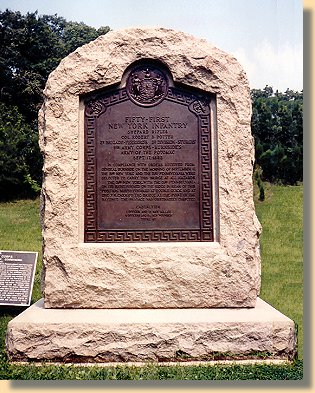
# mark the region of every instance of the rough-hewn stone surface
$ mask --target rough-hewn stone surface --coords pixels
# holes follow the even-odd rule
[[[294,323],[289,319],[263,301],[258,299],[256,308],[246,309],[159,309],[143,310],[139,309],[117,310],[64,310],[44,309],[42,299],[9,323],[7,337],[7,346],[9,358],[16,361],[45,360],[76,362],[94,362],[200,360],[211,359],[215,353],[220,358],[229,355],[236,359],[268,357],[275,359],[292,359],[295,353],[295,344]]]
[[[249,86],[244,72],[236,59],[204,41],[185,34],[165,29],[135,29],[111,32],[80,48],[63,60],[49,78],[45,90],[45,101],[40,113],[40,145],[45,158],[42,198],[42,226],[44,245],[43,266],[43,291],[46,307],[126,308],[151,307],[254,307],[260,286],[259,225],[255,214],[252,193],[252,166],[254,157],[253,142],[250,127],[251,110]],[[217,108],[217,137],[219,217],[219,243],[105,244],[99,245],[83,244],[83,122],[79,96],[84,94],[119,82],[127,66],[142,58],[160,59],[171,70],[175,83],[180,82],[216,94]]]

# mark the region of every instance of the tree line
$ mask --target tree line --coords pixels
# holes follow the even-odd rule
[[[110,28],[106,26],[96,29],[83,23],[72,22],[56,15],[40,15],[36,12],[24,14],[7,10],[0,13],[0,200],[31,197],[38,195],[41,186],[42,168],[43,163],[38,144],[37,114],[43,100],[43,90],[49,74],[56,68],[60,60],[79,47],[108,32]],[[285,93],[273,92],[272,87],[266,86],[263,90],[253,89],[251,93],[253,107],[252,128],[255,139],[256,163],[256,177],[259,182],[266,181],[293,184],[302,181],[303,135],[303,92],[296,92],[288,89]]]
[[[252,130],[255,140],[255,157],[256,167],[261,173],[261,178],[266,181],[293,185],[303,181],[303,92],[298,92],[288,89],[283,93],[277,91],[273,91],[272,87],[267,86],[262,90],[254,89],[251,91],[252,105]]]
[[[56,15],[40,15],[36,12],[23,15],[19,12],[5,11],[0,13],[0,200],[36,196],[40,190],[42,173],[42,159],[38,145],[38,138],[37,115],[43,100],[43,90],[49,74],[54,70],[62,59],[79,47],[106,33],[111,29],[107,26],[96,29],[83,23],[70,22]]]

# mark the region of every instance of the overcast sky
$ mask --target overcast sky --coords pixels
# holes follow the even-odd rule
[[[3,11],[8,8],[14,11],[19,11],[23,14],[38,10],[39,14],[56,14],[72,21],[83,22],[93,27],[108,26],[113,30],[134,26],[159,26],[171,28],[192,34],[198,37],[204,38],[219,48],[235,55],[244,68],[249,78],[251,88],[262,88],[267,84],[277,90],[284,91],[288,88],[301,91],[303,87],[303,0],[149,0],[0,0],[0,10]]]

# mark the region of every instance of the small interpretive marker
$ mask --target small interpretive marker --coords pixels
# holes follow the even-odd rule
[[[0,250],[0,305],[26,306],[30,305],[37,259],[38,255],[38,252],[8,251]]]

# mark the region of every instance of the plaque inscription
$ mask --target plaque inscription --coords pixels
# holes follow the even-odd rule
[[[13,305],[26,306],[30,305],[37,258],[38,254],[37,252],[4,251],[0,250],[0,305]]]
[[[125,87],[102,93],[85,99],[85,242],[134,241],[213,241],[211,147],[210,112],[210,97],[206,94],[172,86],[165,71],[151,64],[143,64],[132,69],[128,76]]]

